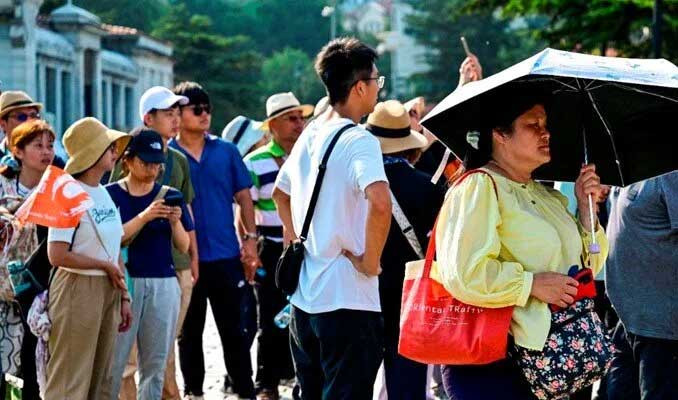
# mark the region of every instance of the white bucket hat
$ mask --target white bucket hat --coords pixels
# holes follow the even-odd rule
[[[314,110],[314,106],[306,104],[302,106],[299,101],[292,92],[285,92],[272,95],[266,100],[266,111],[267,119],[262,122],[262,129],[269,130],[269,122],[273,119],[291,111],[301,110],[304,117],[308,117],[312,115]]]
[[[243,116],[237,116],[226,125],[222,132],[222,138],[227,141],[231,142],[236,145],[241,155],[244,156],[248,153],[252,146],[261,140],[267,133],[261,129],[262,122],[252,120]]]

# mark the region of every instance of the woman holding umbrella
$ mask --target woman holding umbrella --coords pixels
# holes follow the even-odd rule
[[[542,350],[552,323],[549,305],[566,307],[573,302],[577,293],[578,282],[566,274],[571,266],[586,264],[596,273],[600,270],[607,252],[607,243],[604,233],[595,220],[592,226],[589,218],[576,219],[566,210],[567,199],[555,191],[532,180],[533,171],[551,160],[547,122],[547,97],[540,92],[524,90],[518,92],[506,90],[482,109],[492,112],[475,135],[468,135],[474,149],[466,152],[465,168],[469,169],[480,168],[487,173],[473,173],[451,190],[441,211],[436,232],[438,263],[443,284],[456,299],[469,304],[487,308],[514,306],[508,341],[526,349]],[[443,367],[443,378],[447,394],[456,400],[475,399],[527,399],[535,397],[516,363],[508,358],[491,364],[468,366],[460,365]],[[586,165],[581,168],[575,187],[580,216],[589,216],[589,194],[595,199],[603,193],[594,165]],[[601,255],[591,256],[588,251],[592,239],[592,229],[601,248]]]

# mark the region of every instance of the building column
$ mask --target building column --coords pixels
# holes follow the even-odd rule
[[[77,48],[74,60],[71,79],[72,83],[70,90],[71,90],[72,112],[80,118],[85,116],[85,87],[86,83],[85,58],[85,52],[83,48]]]
[[[103,77],[102,74],[102,66],[101,53],[97,51],[94,60],[94,78],[92,84],[93,110],[95,117],[101,121],[103,118],[103,113],[105,105],[102,103],[103,99],[103,95],[101,91],[101,85]]]
[[[63,132],[65,122],[62,118],[63,112],[63,107],[67,106],[61,103],[63,98],[62,93],[63,88],[62,75],[63,68],[59,67],[55,67],[55,80],[56,78],[55,87],[55,109],[54,128],[56,132]]]

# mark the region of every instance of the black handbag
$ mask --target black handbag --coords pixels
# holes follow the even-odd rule
[[[321,162],[309,205],[305,218],[299,240],[292,243],[284,249],[276,265],[275,274],[275,283],[277,288],[281,290],[286,294],[291,296],[296,290],[298,286],[300,273],[304,258],[304,242],[306,241],[312,217],[315,209],[325,173],[329,157],[339,138],[345,131],[355,126],[355,124],[350,124],[341,128],[335,135],[329,145],[323,157]]]

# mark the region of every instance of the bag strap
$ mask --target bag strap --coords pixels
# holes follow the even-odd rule
[[[303,242],[307,239],[307,235],[310,227],[311,220],[313,216],[322,184],[329,158],[340,136],[347,130],[355,126],[355,124],[348,124],[338,130],[338,131],[332,139],[323,157],[321,162],[309,205],[299,239]]]
[[[169,147],[167,149],[167,158],[165,164],[165,169],[163,173],[162,183],[163,187],[165,185],[169,185],[169,182],[171,178],[171,175],[173,167],[174,158],[171,153],[172,149],[171,151]]]
[[[430,272],[432,267],[433,261],[436,255],[436,239],[435,241],[438,218],[436,218],[427,249],[423,273],[421,277],[430,277]],[[494,179],[490,173],[484,170],[480,169],[475,169],[467,171],[463,174],[453,183],[452,188],[457,187],[465,179],[472,174],[477,173],[482,173],[486,175],[491,179],[493,186],[495,194],[498,200],[498,192],[496,183]]]
[[[399,227],[415,253],[420,259],[425,257],[424,256],[421,245],[416,235],[412,226],[404,212],[397,201],[392,191],[390,193],[392,204],[392,213]]]

